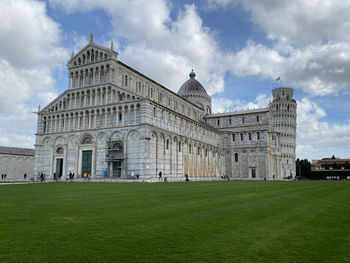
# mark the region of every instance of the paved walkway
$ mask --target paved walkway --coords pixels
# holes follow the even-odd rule
[[[30,184],[35,182],[19,182],[13,181],[15,182],[8,182],[0,183],[0,187],[2,185],[6,185],[21,184]],[[35,183],[37,183],[36,181]]]

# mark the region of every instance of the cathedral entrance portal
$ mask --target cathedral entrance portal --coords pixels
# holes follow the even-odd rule
[[[82,151],[82,169],[81,173],[82,177],[84,177],[91,176],[92,158],[92,150],[84,150],[86,151]]]
[[[256,170],[257,169],[253,168],[251,170],[251,176],[252,178],[256,178]]]
[[[58,178],[61,178],[63,170],[63,159],[61,158],[57,159],[56,160],[56,176],[58,176]]]
[[[113,161],[112,170],[113,168],[112,175],[114,177],[121,177],[121,160],[116,160],[118,161]]]

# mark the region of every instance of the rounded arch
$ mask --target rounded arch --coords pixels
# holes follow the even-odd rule
[[[165,141],[165,137],[164,133],[160,133],[158,137],[158,139],[162,140],[163,143]]]
[[[67,139],[66,143],[71,145],[72,144],[76,142],[76,136],[75,135],[71,135],[67,137]]]
[[[52,143],[52,139],[48,136],[44,137],[42,140],[42,144],[47,144]]]
[[[65,140],[66,141],[64,137],[60,135],[56,137],[55,140],[55,145],[61,144],[60,145],[64,144]]]
[[[152,131],[150,135],[152,136],[150,136],[152,140],[153,139],[157,140],[158,139],[158,135],[156,131]]]
[[[108,137],[105,132],[99,132],[96,137],[96,141],[99,143],[106,143],[106,138]]]
[[[79,138],[80,145],[81,144],[92,144],[93,142],[93,136],[89,133],[83,133]]]
[[[127,140],[129,141],[131,139],[136,139],[141,137],[139,136],[141,136],[139,131],[135,129],[130,130],[127,134]]]
[[[115,131],[110,135],[109,139],[110,137],[110,141],[122,140],[124,139],[124,135],[122,132],[118,131]]]

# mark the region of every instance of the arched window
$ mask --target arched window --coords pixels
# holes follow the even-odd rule
[[[179,142],[179,152],[181,152],[181,142]]]
[[[82,87],[83,85],[83,76],[81,73],[80,78],[79,87]]]
[[[91,58],[91,62],[94,62],[94,51],[92,49]]]
[[[249,140],[253,139],[252,138],[251,133],[248,134]]]
[[[235,162],[238,162],[238,153],[235,153]]]
[[[104,71],[101,71],[100,76],[100,83],[104,83],[106,80]]]
[[[88,136],[86,137],[84,137],[82,141],[82,144],[92,144],[92,138]]]
[[[217,126],[220,126],[220,120],[217,120]]]
[[[260,120],[260,118],[261,117],[257,116],[256,117],[257,122],[261,121]]]
[[[128,77],[129,76],[125,75],[124,80],[124,84],[127,88],[128,84]]]
[[[43,132],[45,133],[47,130],[47,122],[48,121],[44,120],[43,127]]]
[[[167,139],[166,144],[166,150],[169,150],[169,139]]]
[[[89,78],[89,85],[92,85],[93,83],[93,73],[90,73]]]

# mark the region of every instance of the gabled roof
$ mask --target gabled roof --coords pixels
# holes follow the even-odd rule
[[[0,154],[6,154],[19,155],[34,156],[35,152],[35,150],[33,149],[26,148],[8,147],[4,146],[0,146]]]
[[[92,42],[89,42],[86,46],[81,49],[78,53],[73,55],[69,60],[67,63],[67,65],[68,65],[78,57],[87,49],[91,47],[98,50],[102,50],[109,53],[112,52],[116,53],[118,56],[118,53],[112,49],[101,46]]]

